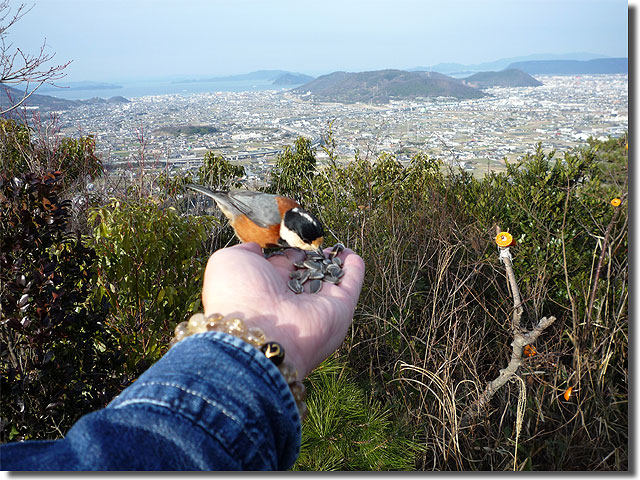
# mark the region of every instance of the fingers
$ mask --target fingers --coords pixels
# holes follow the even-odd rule
[[[364,278],[365,268],[364,262],[362,258],[350,249],[346,248],[343,252],[338,255],[341,259],[343,263],[342,267],[344,274],[338,288],[331,290],[335,294],[343,294],[353,302],[354,307],[358,300],[361,291]]]
[[[252,242],[237,245],[219,250],[210,257],[205,273],[205,286],[211,276],[215,275],[219,270],[224,270],[230,265],[235,265],[238,261],[244,261],[256,266],[270,264],[274,267],[286,278],[290,272],[295,270],[294,262],[303,260],[307,257],[304,252],[296,249],[289,249],[283,250],[283,254],[274,255],[265,260],[261,247],[256,243]],[[363,259],[351,249],[347,248],[337,256],[342,260],[342,267],[344,274],[338,286],[326,285],[320,293],[321,296],[336,297],[349,302],[354,309],[361,291],[364,277],[365,267]],[[245,253],[251,253],[257,255],[250,260]],[[325,249],[325,255],[328,255],[331,249]],[[286,286],[282,286],[285,291]],[[244,256],[243,260],[239,258]]]
[[[227,248],[230,249],[245,250],[258,254],[262,256],[263,254],[262,248],[256,243],[254,242],[251,242],[247,243],[241,243]]]

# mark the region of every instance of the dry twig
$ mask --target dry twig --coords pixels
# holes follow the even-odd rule
[[[51,84],[64,76],[63,70],[68,66],[70,62],[54,66],[45,65],[54,58],[55,54],[46,53],[47,46],[46,39],[36,55],[29,54],[19,48],[15,48],[7,39],[7,31],[23,17],[30,9],[25,10],[25,4],[18,5],[15,13],[11,15],[11,7],[8,0],[2,0],[0,4],[0,85],[4,86],[10,104],[4,109],[0,108],[0,115],[4,115],[20,106],[41,86],[45,83]],[[8,85],[24,86],[24,91],[20,93],[21,98],[13,100]]]
[[[555,316],[541,318],[536,326],[530,331],[521,328],[520,322],[523,311],[522,303],[513,268],[511,255],[508,247],[500,247],[500,259],[504,263],[514,303],[512,322],[512,328],[513,340],[511,344],[512,348],[512,353],[510,361],[506,368],[501,369],[498,377],[488,383],[484,391],[468,409],[462,419],[462,426],[468,425],[470,421],[482,413],[497,390],[514,377],[522,363],[523,350],[525,346],[536,341],[540,334],[556,320]]]

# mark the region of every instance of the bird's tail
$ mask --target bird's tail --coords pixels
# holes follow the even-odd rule
[[[195,191],[210,197],[215,201],[218,207],[227,218],[232,221],[238,215],[242,213],[230,198],[228,193],[228,191],[217,190],[215,191],[197,184],[189,184],[184,186]]]
[[[193,190],[208,196],[215,199],[220,198],[220,196],[226,196],[228,193],[228,191],[218,190],[212,190],[203,186],[195,184],[186,184],[185,187]]]

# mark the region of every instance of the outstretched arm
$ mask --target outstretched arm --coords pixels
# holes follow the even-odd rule
[[[63,440],[16,442],[0,446],[0,467],[5,470],[281,470],[290,468],[296,460],[300,445],[301,425],[294,398],[278,368],[256,348],[238,338],[221,332],[211,331],[189,337],[181,341],[106,407],[79,419]],[[203,303],[206,314],[218,313],[240,317],[247,325],[260,327],[270,340],[275,340],[284,347],[287,361],[293,364],[302,378],[337,348],[344,339],[352,318],[363,281],[364,267],[362,259],[348,249],[341,253],[344,275],[340,285],[325,284],[320,293],[296,295],[287,288],[288,272],[294,269],[293,262],[301,258],[303,253],[291,250],[266,260],[257,244],[244,244],[217,251],[208,261],[203,288]]]

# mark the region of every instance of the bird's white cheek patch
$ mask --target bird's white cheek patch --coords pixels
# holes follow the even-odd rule
[[[280,232],[280,237],[287,242],[290,246],[304,250],[312,249],[310,245],[304,243],[300,237],[294,232],[285,226],[284,223],[281,223]]]

